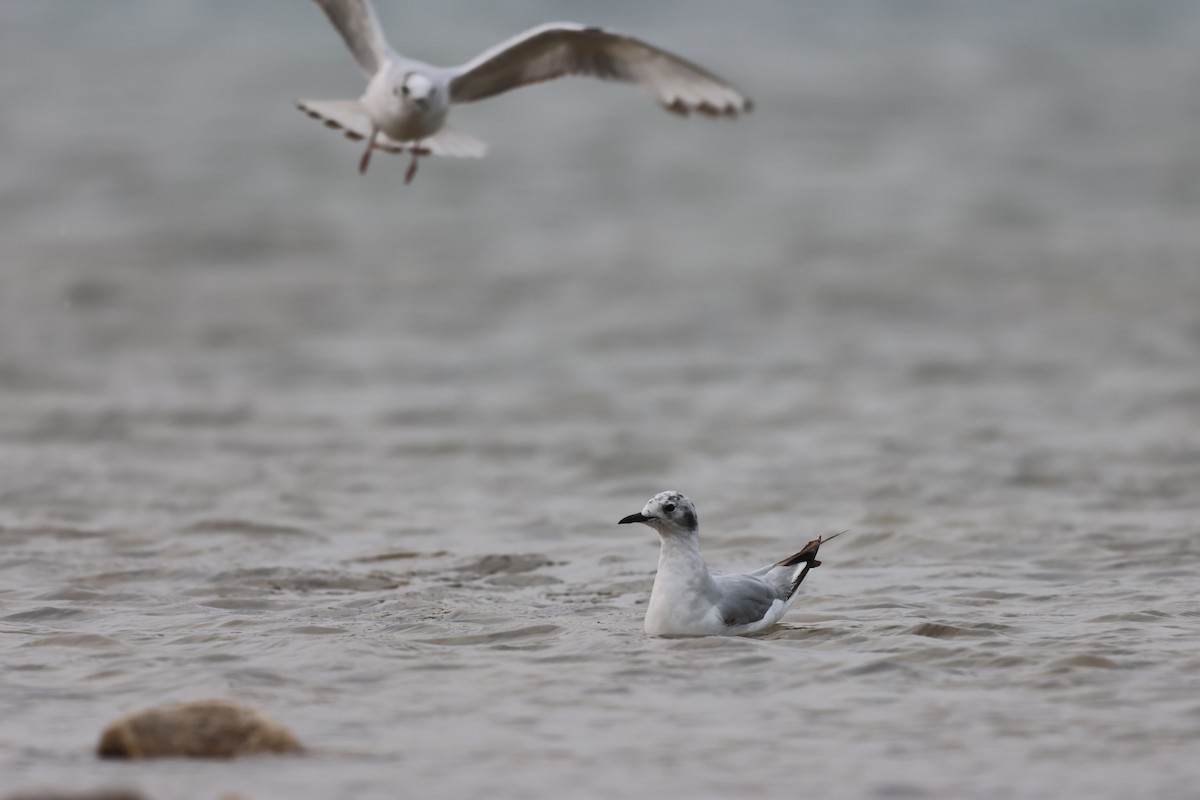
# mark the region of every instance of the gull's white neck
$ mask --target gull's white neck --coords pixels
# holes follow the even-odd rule
[[[660,555],[658,567],[645,619],[646,633],[659,636],[663,631],[685,630],[700,622],[692,617],[706,617],[709,604],[696,602],[716,595],[716,586],[700,553],[698,533],[660,532]]]
[[[664,567],[677,571],[695,571],[708,575],[707,567],[700,553],[699,542],[699,537],[696,532],[684,533],[673,531],[666,533],[660,532],[660,553],[659,566],[660,574]]]

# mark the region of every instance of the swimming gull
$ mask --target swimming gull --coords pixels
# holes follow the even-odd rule
[[[365,92],[356,100],[296,101],[298,109],[354,140],[368,143],[359,162],[359,172],[366,172],[373,150],[412,155],[404,180],[409,184],[416,173],[418,157],[429,155],[482,157],[487,145],[444,125],[451,105],[486,99],[520,87],[569,75],[583,75],[639,85],[667,110],[685,116],[694,111],[709,116],[735,117],[752,109],[752,102],[736,89],[694,63],[635,38],[596,27],[565,23],[539,25],[490,49],[459,67],[437,67],[399,55],[388,45],[370,0],[314,0],[328,17],[369,79]]]
[[[680,492],[664,491],[650,499],[641,512],[624,517],[618,524],[643,523],[655,529],[661,540],[659,564],[645,618],[645,632],[653,636],[743,635],[763,630],[778,621],[796,598],[799,587],[810,570],[822,564],[816,558],[820,545],[841,534],[811,540],[798,552],[780,561],[746,574],[725,574],[710,571],[700,553],[697,515],[692,501]]]

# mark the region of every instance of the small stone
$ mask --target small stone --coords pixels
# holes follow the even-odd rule
[[[109,725],[102,734],[97,750],[99,757],[136,759],[168,757],[229,758],[266,753],[283,754],[302,752],[302,747],[289,730],[260,712],[227,700],[203,700],[147,709],[133,713]]]
[[[40,790],[29,791],[5,796],[5,800],[146,800],[145,796],[136,790],[127,788],[107,788],[90,791],[74,791]]]

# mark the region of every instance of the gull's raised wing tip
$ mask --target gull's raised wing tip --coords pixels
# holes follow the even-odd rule
[[[830,541],[840,536],[849,532],[849,529],[839,531],[828,536],[819,537],[822,544]]]
[[[849,531],[843,530],[828,536],[819,536],[815,539],[810,541],[798,552],[778,562],[773,566],[790,567],[803,563],[807,563],[814,568],[821,565],[816,559],[820,546]]]

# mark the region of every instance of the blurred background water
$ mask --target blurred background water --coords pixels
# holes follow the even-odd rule
[[[317,8],[300,0],[111,0],[101,3],[44,0],[0,4],[0,685],[0,772],[2,787],[135,785],[156,797],[716,797],[1187,797],[1200,781],[1200,521],[1200,5],[1182,0],[1009,2],[637,2],[379,3],[396,48],[438,63],[457,63],[534,23],[566,18],[633,31],[725,75],[757,100],[757,112],[737,123],[675,120],[629,88],[569,80],[454,111],[454,125],[492,144],[485,161],[428,160],[405,188],[402,159],[378,157],[365,179],[354,171],[360,150],[295,112],[291,98],[354,96],[363,86],[352,60]],[[791,553],[816,533],[845,529],[782,626],[756,639],[648,640],[640,630],[658,548],[652,532],[614,525],[666,487],[695,499],[710,564],[749,569]],[[232,696],[280,717],[315,751],[305,759],[124,765],[91,757],[100,728],[120,713],[162,701]]]

